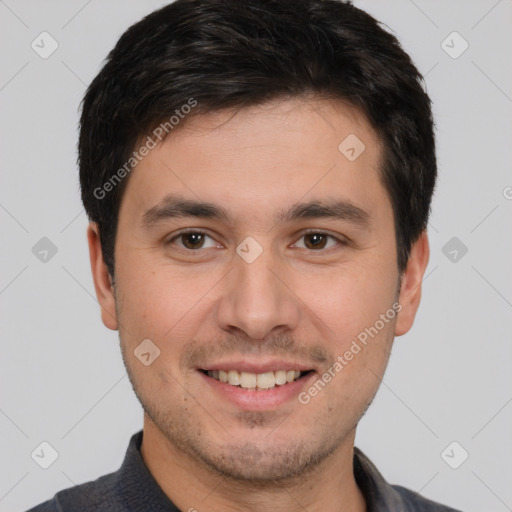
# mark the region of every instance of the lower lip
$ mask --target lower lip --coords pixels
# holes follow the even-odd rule
[[[315,373],[311,372],[295,381],[266,390],[251,390],[221,382],[211,377],[200,371],[197,372],[213,390],[242,410],[255,411],[266,411],[276,409],[289,401],[294,399],[298,401],[298,396],[301,391],[306,388],[314,377]]]

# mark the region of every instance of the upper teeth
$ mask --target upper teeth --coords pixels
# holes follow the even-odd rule
[[[224,383],[228,383],[234,386],[240,386],[247,389],[270,389],[278,385],[283,385],[299,378],[301,372],[297,370],[292,370],[288,371],[282,370],[258,374],[246,372],[239,372],[235,370],[223,371],[225,370],[215,370],[206,372],[209,376]]]

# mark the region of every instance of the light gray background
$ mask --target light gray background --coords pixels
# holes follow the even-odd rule
[[[356,444],[368,454],[391,483],[399,483],[431,498],[470,512],[512,510],[512,407],[510,322],[512,318],[512,186],[511,158],[512,106],[511,35],[512,1],[365,0],[355,2],[392,28],[425,76],[435,107],[440,175],[430,224],[431,258],[424,284],[423,302],[411,333],[397,339],[391,361],[376,400],[360,425]],[[120,358],[117,335],[102,326],[90,274],[85,234],[87,221],[79,199],[76,157],[78,106],[87,85],[99,70],[102,61],[126,27],[166,2],[158,1],[54,1],[0,0],[1,51],[2,61],[0,80],[1,158],[0,216],[2,231],[0,293],[2,336],[0,363],[0,511],[17,512],[52,496],[56,491],[118,469],[131,434],[142,426],[142,410],[134,397]],[[46,471],[37,466],[30,454],[43,440],[58,450],[58,459]],[[60,46],[48,59],[42,59],[30,46],[42,31],[48,31]],[[457,469],[450,468],[440,454],[454,440],[469,452],[469,458]],[[469,43],[469,48],[455,60],[440,45],[455,30]],[[58,247],[58,253],[44,264],[32,252],[32,247],[45,235]],[[441,250],[454,235],[469,248],[466,254],[453,263]],[[444,43],[460,50],[460,38]]]

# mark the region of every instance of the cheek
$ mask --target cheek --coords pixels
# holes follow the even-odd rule
[[[124,343],[134,344],[137,340],[148,338],[154,340],[162,336],[158,329],[159,319],[163,318],[163,304],[167,301],[162,291],[166,288],[157,279],[155,271],[146,270],[141,266],[129,264],[128,257],[118,259],[116,270],[117,275],[116,302],[120,324],[120,330]]]
[[[296,276],[293,287],[297,295],[312,313],[310,317],[317,320],[322,332],[329,338],[336,338],[342,343],[348,339],[356,336],[362,330],[374,324],[379,317],[391,307],[395,297],[398,274],[389,271],[391,267],[374,262],[370,264],[361,264],[344,267],[340,266],[335,272],[331,271],[318,275],[306,280],[301,276]]]
[[[133,344],[142,339],[148,338],[154,340],[158,346],[165,347],[171,341],[174,348],[180,339],[190,338],[190,328],[197,325],[198,317],[206,304],[205,297],[214,284],[212,277],[201,279],[181,276],[176,272],[171,272],[162,267],[159,271],[144,269],[144,266],[120,266],[119,276],[118,299],[118,312],[125,343]]]
[[[305,286],[297,293],[313,313],[308,316],[316,322],[323,338],[323,342],[334,359],[327,379],[331,379],[326,395],[327,403],[336,409],[356,403],[362,405],[358,413],[362,414],[378,388],[379,382],[388,360],[393,338],[393,331],[396,320],[396,312],[392,307],[395,300],[397,274],[390,272],[390,266],[384,273],[383,266],[376,263],[342,268],[336,273],[312,280],[310,286]]]
[[[333,345],[334,362],[319,377],[323,381],[330,380],[326,387],[326,399],[328,406],[335,410],[345,412],[341,415],[352,414],[356,419],[362,415],[373,399],[378,389],[388,361],[393,339],[393,320],[383,324],[382,329],[375,329],[375,323],[369,328],[362,329],[356,336],[339,337]]]

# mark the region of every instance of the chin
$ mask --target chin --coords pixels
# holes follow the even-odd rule
[[[268,438],[264,446],[249,442],[214,447],[194,446],[195,457],[201,459],[210,469],[226,478],[244,483],[260,484],[266,486],[283,484],[304,476],[312,471],[326,459],[329,455],[335,451],[336,446],[313,447],[303,443],[298,443],[296,438],[287,445],[282,444],[278,446]]]

